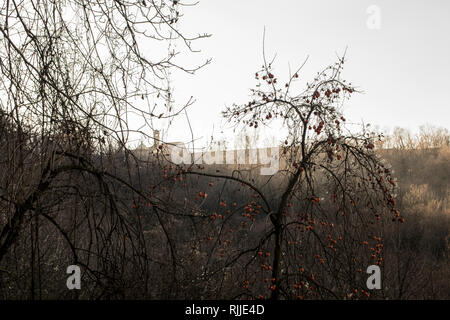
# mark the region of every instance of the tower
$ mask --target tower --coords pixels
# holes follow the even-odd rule
[[[155,145],[158,145],[160,142],[160,131],[158,130],[153,130],[154,141]]]

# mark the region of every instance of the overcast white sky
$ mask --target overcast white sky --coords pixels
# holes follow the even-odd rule
[[[264,26],[266,30],[266,53],[270,57],[277,53],[275,74],[288,76],[289,66],[294,70],[309,56],[308,62],[300,75],[305,82],[310,80],[316,72],[336,61],[336,54],[342,54],[347,46],[347,61],[343,76],[366,93],[355,95],[346,104],[346,117],[354,122],[364,121],[388,130],[398,126],[415,131],[422,123],[450,128],[450,80],[450,0],[380,1],[350,0],[341,1],[329,0],[302,1],[294,0],[243,0],[237,1],[203,0],[196,6],[183,9],[184,16],[178,27],[191,34],[211,33],[212,37],[197,42],[194,46],[203,53],[186,56],[179,62],[191,64],[212,57],[212,63],[193,76],[173,73],[173,82],[177,106],[193,95],[198,101],[188,110],[195,137],[209,138],[214,129],[216,137],[223,138],[226,134],[220,135],[220,113],[226,105],[248,101],[249,89],[255,86],[254,73],[262,65],[262,42]],[[168,140],[186,141],[190,139],[185,119],[179,119],[169,133]],[[372,4],[380,8],[380,29],[368,29],[367,20],[372,16],[366,11]]]

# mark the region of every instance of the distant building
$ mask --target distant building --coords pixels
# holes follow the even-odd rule
[[[270,175],[276,173],[280,167],[280,158],[281,147],[255,148],[250,148],[248,136],[246,139],[246,144],[245,149],[230,149],[222,148],[219,144],[210,150],[202,151],[188,150],[183,142],[165,142],[161,140],[160,134],[160,130],[154,130],[154,143],[151,147],[147,147],[142,144],[135,150],[140,157],[151,156],[162,156],[167,161],[177,164],[196,164],[205,166],[209,165],[220,166],[226,166],[227,169],[236,170],[251,170],[260,168],[262,175]]]

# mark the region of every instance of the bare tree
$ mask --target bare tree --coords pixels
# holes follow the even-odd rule
[[[375,153],[375,140],[379,138],[364,127],[359,134],[346,129],[346,120],[341,112],[343,101],[351,96],[357,90],[340,77],[344,63],[343,58],[318,74],[301,93],[291,94],[291,86],[300,76],[301,68],[290,76],[287,83],[282,83],[272,70],[272,63],[265,62],[262,68],[254,75],[258,82],[256,89],[252,89],[253,99],[245,104],[232,106],[223,115],[239,127],[257,127],[277,122],[286,127],[289,133],[283,145],[280,156],[286,165],[275,175],[263,181],[247,180],[238,172],[229,173],[191,167],[182,169],[180,174],[224,181],[221,191],[227,188],[226,194],[236,194],[235,199],[224,200],[222,193],[212,194],[200,189],[197,197],[210,199],[220,206],[212,216],[213,224],[211,240],[219,254],[213,265],[203,274],[225,273],[233,288],[229,294],[235,297],[265,298],[269,296],[273,299],[314,298],[366,298],[370,296],[365,285],[365,269],[373,263],[383,267],[383,241],[382,234],[385,223],[404,221],[396,207],[395,182],[390,169]],[[240,236],[236,238],[234,231],[237,225]],[[226,232],[227,228],[232,232],[233,238]],[[238,195],[244,191],[244,196]]]
[[[164,103],[170,99],[168,70],[173,68],[192,73],[202,66],[186,67],[177,64],[173,43],[181,42],[186,50],[193,52],[192,42],[208,35],[189,37],[178,31],[177,22],[181,17],[183,4],[179,1],[98,1],[94,0],[56,1],[24,1],[6,0],[1,2],[0,19],[0,66],[2,75],[0,85],[1,128],[0,229],[0,264],[5,288],[16,282],[19,287],[24,285],[11,271],[14,266],[30,275],[29,285],[25,290],[31,298],[42,297],[43,276],[51,278],[52,269],[61,270],[71,263],[81,265],[86,272],[83,277],[92,279],[94,284],[85,296],[108,297],[125,295],[129,287],[137,286],[145,292],[148,286],[149,262],[140,222],[128,199],[146,199],[150,203],[158,203],[149,197],[136,175],[142,165],[129,149],[130,133],[145,135],[151,131],[154,119],[174,117],[191,102],[176,109]],[[137,114],[144,123],[144,128],[133,128],[128,120],[131,114]],[[14,264],[14,253],[19,249],[24,251],[19,260]],[[4,296],[16,296],[5,289]],[[153,169],[157,164],[148,164],[144,167]],[[15,293],[20,296],[20,290],[15,286]]]

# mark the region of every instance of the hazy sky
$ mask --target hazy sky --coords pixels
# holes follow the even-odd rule
[[[186,56],[179,62],[192,64],[208,57],[212,58],[212,63],[193,76],[176,73],[172,74],[177,106],[193,95],[197,101],[189,110],[189,117],[196,137],[209,137],[214,130],[216,136],[224,138],[220,134],[220,113],[227,104],[248,102],[250,88],[255,86],[254,73],[261,67],[263,30],[266,29],[266,53],[269,59],[276,54],[275,73],[282,79],[288,75],[290,67],[295,70],[309,55],[309,59],[300,76],[305,82],[311,80],[316,72],[337,60],[337,54],[342,54],[347,46],[347,60],[343,76],[366,93],[355,95],[347,102],[345,112],[348,119],[356,122],[363,121],[388,129],[398,126],[408,128],[414,131],[423,123],[450,128],[450,89],[450,0],[380,1],[348,0],[344,1],[326,0],[305,1],[293,0],[235,0],[229,1],[203,0],[196,6],[183,9],[184,16],[178,27],[191,34],[211,33],[212,37],[196,42],[194,47],[203,51],[199,54]],[[180,118],[171,129],[168,139],[182,141],[189,139],[185,118]],[[373,23],[368,27],[367,20],[372,18],[376,19],[376,13],[366,11],[374,6],[380,10],[378,25]]]

